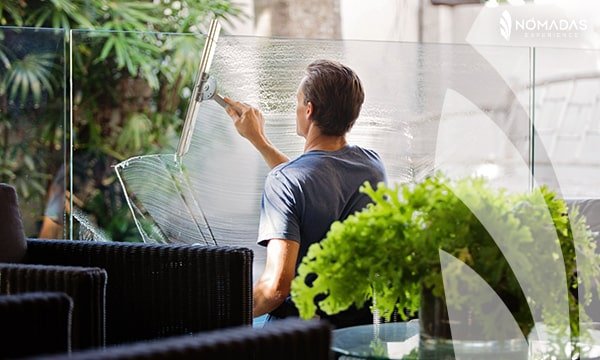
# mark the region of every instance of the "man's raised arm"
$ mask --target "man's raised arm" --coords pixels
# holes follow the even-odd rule
[[[233,120],[235,126],[239,134],[251,142],[253,146],[257,149],[269,167],[272,168],[282,163],[289,161],[289,158],[273,145],[267,137],[264,130],[264,119],[260,110],[243,103],[235,101],[227,97],[223,100],[229,105],[226,109],[227,113]]]

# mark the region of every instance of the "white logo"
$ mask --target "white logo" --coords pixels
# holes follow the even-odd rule
[[[501,36],[507,41],[511,40],[511,35],[514,31],[515,36],[526,38],[543,38],[547,39],[566,38],[578,38],[580,33],[589,29],[587,19],[574,20],[566,17],[554,18],[540,17],[516,17],[513,19],[510,13],[505,9],[501,15],[499,21],[499,31]]]
[[[508,41],[510,39],[512,28],[512,19],[510,13],[506,10],[504,10],[499,21],[500,34],[501,34],[504,39]]]

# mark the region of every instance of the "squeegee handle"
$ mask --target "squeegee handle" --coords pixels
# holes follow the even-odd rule
[[[213,101],[214,99],[219,105],[225,109],[229,106],[225,101],[223,97],[218,93],[215,93],[213,97]]]
[[[198,97],[200,92],[208,78],[208,74],[212,61],[221,27],[217,19],[212,19],[209,30],[202,53],[197,75],[196,81],[194,85],[191,100],[188,106],[182,132],[177,151],[178,158],[186,154],[189,148],[195,125],[199,101]]]

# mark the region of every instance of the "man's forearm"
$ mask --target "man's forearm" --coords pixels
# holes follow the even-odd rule
[[[260,153],[270,168],[273,168],[282,163],[289,161],[289,158],[275,147],[268,139],[264,131],[264,119],[260,110],[243,103],[238,102],[226,97],[224,100],[228,105],[226,109],[227,112],[233,120],[236,128],[239,134],[251,142]]]
[[[259,152],[267,164],[271,169],[282,163],[289,161],[289,157],[283,153],[278,149],[267,139],[261,139],[260,141],[252,142],[254,146]]]

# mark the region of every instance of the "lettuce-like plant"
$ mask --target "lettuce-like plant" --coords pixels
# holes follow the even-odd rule
[[[490,225],[501,230],[504,238],[509,239],[514,261],[525,271],[530,271],[534,280],[543,284],[549,280],[546,273],[526,268],[532,264],[529,257],[536,256],[536,262],[554,266],[563,260],[566,277],[565,285],[569,306],[569,316],[572,335],[578,336],[579,305],[589,303],[590,298],[577,300],[577,288],[581,283],[588,289],[598,286],[600,275],[600,261],[595,253],[595,243],[583,217],[579,216],[577,209],[571,210],[570,223],[565,202],[544,186],[527,193],[513,193],[492,188],[483,178],[467,178],[453,182],[442,176],[433,176],[417,184],[389,187],[381,183],[375,190],[366,182],[360,190],[369,195],[374,202],[343,221],[333,223],[324,240],[311,246],[298,269],[298,274],[292,284],[292,297],[303,319],[315,316],[318,307],[327,314],[335,314],[353,305],[360,307],[376,295],[376,307],[382,317],[389,319],[396,309],[401,317],[414,316],[419,309],[421,291],[424,287],[438,297],[443,297],[444,290],[439,253],[440,249],[462,261],[477,273],[509,307],[516,321],[526,336],[534,324],[530,309],[536,306],[536,299],[526,299],[519,283],[503,252],[490,233]],[[541,309],[545,321],[551,324],[558,308]],[[535,239],[557,239],[553,243],[562,256],[552,252],[541,242]],[[559,296],[547,292],[544,296]]]

